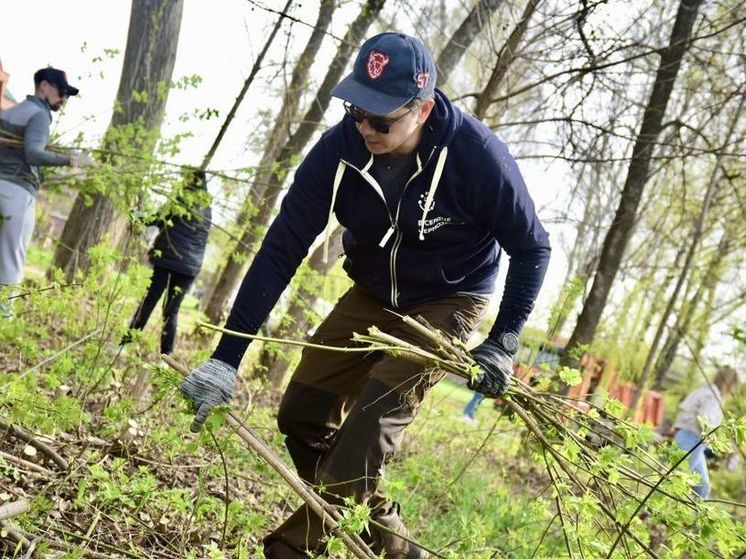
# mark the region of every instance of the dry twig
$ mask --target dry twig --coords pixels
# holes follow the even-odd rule
[[[26,442],[47,456],[63,471],[69,471],[69,465],[67,461],[48,445],[34,437],[19,427],[0,421],[0,429],[17,438]]]
[[[19,499],[19,500],[4,504],[5,505],[0,505],[0,521],[15,517],[30,510],[30,505],[28,501],[24,499]]]

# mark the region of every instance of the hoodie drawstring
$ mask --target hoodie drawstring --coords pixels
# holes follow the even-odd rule
[[[324,240],[323,249],[323,263],[328,264],[328,250],[330,238],[333,230],[336,226],[336,219],[334,219],[334,209],[336,198],[345,170],[346,166],[344,162],[340,161],[335,174],[333,185],[332,194]]]
[[[419,234],[419,239],[420,241],[424,240],[424,231],[426,218],[428,214],[443,171],[448,151],[448,147],[444,146],[439,155],[423,209],[422,218]]]

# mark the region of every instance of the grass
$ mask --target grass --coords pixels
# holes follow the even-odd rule
[[[108,335],[124,326],[147,284],[147,273],[117,284],[122,290],[113,305],[108,299],[114,279],[85,279],[86,285],[72,289],[36,293],[20,303],[24,310],[15,321],[0,324],[0,343],[9,349],[1,353],[0,416],[36,433],[49,434],[51,443],[74,464],[71,473],[32,478],[0,459],[0,484],[11,499],[22,497],[33,500],[34,509],[17,522],[29,534],[53,538],[62,531],[90,536],[89,548],[113,557],[109,549],[98,544],[119,545],[138,558],[260,558],[260,538],[280,522],[299,504],[299,499],[222,424],[219,413],[209,419],[215,439],[206,431],[197,437],[187,432],[191,416],[176,387],[179,381],[162,370],[150,373],[150,395],[138,406],[129,394],[136,376],[158,362],[159,311],[155,312],[142,338],[125,357],[103,351],[105,336],[94,338],[27,374],[23,374],[74,341],[105,324]],[[568,555],[557,517],[553,489],[543,466],[536,461],[537,446],[524,427],[488,401],[480,406],[475,424],[457,420],[474,392],[447,377],[430,391],[403,438],[400,451],[387,466],[382,480],[393,498],[401,503],[404,520],[416,539],[450,559],[525,558],[560,558]],[[257,433],[291,464],[275,422],[279,397],[250,381],[240,384],[235,404]],[[199,316],[195,298],[188,298],[182,311],[177,356],[192,366],[206,357],[213,344],[186,334]],[[23,445],[12,441],[2,450],[23,457]],[[595,528],[583,526],[582,538],[592,541]],[[244,360],[247,366],[261,345],[254,344]],[[108,255],[101,253],[101,268],[109,270]],[[730,478],[735,493],[743,479]],[[43,250],[34,256],[36,263],[43,261]]]

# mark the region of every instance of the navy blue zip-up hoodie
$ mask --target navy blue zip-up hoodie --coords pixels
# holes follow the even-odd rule
[[[548,235],[541,224],[516,163],[506,148],[485,125],[453,106],[443,93],[436,89],[436,103],[424,127],[422,139],[417,150],[417,171],[409,180],[396,207],[387,207],[381,188],[369,173],[373,160],[350,116],[325,132],[301,164],[280,209],[244,279],[225,328],[252,334],[258,331],[315,240],[328,223],[332,201],[334,213],[344,229],[345,269],[354,282],[384,306],[405,311],[408,307],[460,292],[486,295],[493,292],[501,248],[511,256],[503,299],[492,332],[512,331],[519,333],[533,306],[547,268],[550,252]],[[237,367],[249,341],[224,335],[212,356]]]

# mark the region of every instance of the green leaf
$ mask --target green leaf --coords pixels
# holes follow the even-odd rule
[[[615,417],[619,418],[623,413],[625,409],[624,404],[620,401],[614,398],[608,398],[603,406],[604,411]]]
[[[560,378],[563,382],[569,386],[576,386],[582,382],[582,373],[578,369],[562,366],[558,372]]]

